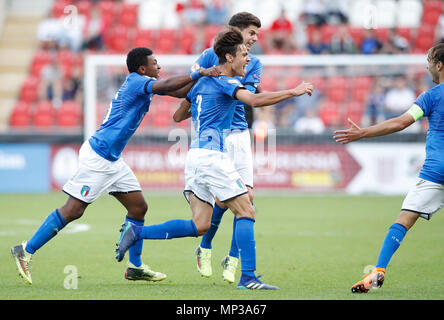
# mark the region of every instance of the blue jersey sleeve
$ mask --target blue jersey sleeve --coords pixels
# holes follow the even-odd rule
[[[239,80],[234,78],[225,77],[220,79],[222,80],[220,81],[219,82],[219,86],[220,85],[223,92],[228,95],[234,98],[235,98],[236,92],[240,89],[245,89],[245,87]]]
[[[192,66],[190,70],[190,72],[192,72],[196,71],[200,68],[209,68],[218,65],[218,60],[217,56],[211,48],[208,48],[200,55],[196,61]]]
[[[252,92],[253,93],[255,93],[259,84],[261,79],[262,69],[262,64],[259,59],[255,59],[254,62],[255,62],[251,70],[249,70],[248,74],[243,78],[242,82],[248,90]]]
[[[142,77],[140,81],[141,85],[142,92],[139,93],[141,94],[145,94],[150,95],[148,94],[153,94],[152,89],[152,87],[154,83],[156,80],[155,78],[147,77]]]
[[[431,112],[433,105],[433,99],[432,92],[429,90],[428,90],[419,95],[419,96],[414,103],[415,104],[419,106],[423,111],[424,112],[424,116],[429,116]]]

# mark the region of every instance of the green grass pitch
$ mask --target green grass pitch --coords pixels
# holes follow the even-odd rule
[[[403,197],[312,195],[283,195],[258,193],[255,198],[257,217],[255,228],[257,251],[257,272],[265,282],[279,286],[282,290],[269,292],[236,289],[236,285],[222,282],[220,261],[227,252],[231,238],[233,216],[228,210],[213,243],[213,278],[202,278],[196,269],[194,252],[201,239],[193,238],[144,241],[143,260],[154,269],[168,274],[168,278],[160,283],[135,282],[124,279],[125,262],[118,263],[114,258],[114,250],[119,234],[119,228],[126,212],[112,196],[104,195],[89,207],[83,217],[62,231],[35,254],[32,268],[33,286],[26,285],[19,277],[9,251],[10,247],[30,237],[50,212],[65,203],[66,195],[60,192],[47,194],[0,195],[0,300],[21,299],[80,299],[215,300],[367,300],[444,299],[444,279],[441,272],[444,261],[444,212],[438,212],[430,221],[420,220],[409,232],[389,265],[384,286],[367,294],[351,294],[350,287],[363,276],[365,266],[376,264],[380,247],[388,228],[398,215]],[[181,194],[165,195],[145,194],[149,207],[146,224],[154,224],[175,218],[189,219],[192,215],[188,206]],[[74,266],[78,272],[77,289],[65,289],[65,279],[72,273],[64,273],[65,266]],[[90,229],[73,233],[86,224]],[[241,276],[238,268],[237,279]]]

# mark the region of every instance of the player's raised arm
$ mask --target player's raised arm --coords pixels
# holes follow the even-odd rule
[[[415,120],[414,116],[408,112],[406,112],[400,116],[385,121],[379,124],[374,125],[367,128],[361,128],[357,125],[350,119],[347,121],[351,124],[349,129],[335,131],[336,135],[332,137],[339,143],[346,144],[364,138],[369,138],[379,136],[387,135],[396,132],[400,131],[411,125]]]
[[[274,92],[265,92],[254,94],[247,90],[238,90],[235,96],[235,98],[253,107],[262,107],[272,105],[287,99],[305,94],[311,95],[313,90],[313,85],[307,82],[303,82],[296,87],[296,88]]]
[[[174,76],[167,79],[155,81],[152,86],[152,93],[164,93],[169,94],[167,93],[175,91],[184,88],[191,83],[198,80],[202,76],[220,76],[220,71],[218,67],[210,67],[212,68],[204,69],[202,68],[189,74]]]
[[[183,100],[180,106],[176,111],[173,116],[174,121],[176,122],[180,122],[187,119],[191,117],[192,115],[190,110],[191,104],[187,99]]]

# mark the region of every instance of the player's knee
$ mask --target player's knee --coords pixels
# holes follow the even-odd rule
[[[197,232],[198,236],[204,235],[209,229],[210,227],[210,221],[194,220],[196,221],[193,221],[196,227]]]
[[[241,217],[247,217],[252,219],[256,219],[255,215],[255,211],[254,207],[250,204],[248,205],[241,209],[243,210],[236,216]]]
[[[76,220],[83,216],[85,209],[84,207],[67,207],[65,206],[61,208],[60,207],[59,211],[66,223],[68,223],[74,220]]]

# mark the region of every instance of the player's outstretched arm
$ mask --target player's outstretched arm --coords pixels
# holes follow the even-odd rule
[[[395,118],[390,119],[383,122],[367,128],[361,128],[355,124],[352,120],[348,118],[348,121],[350,125],[349,129],[335,131],[335,136],[332,137],[339,143],[346,144],[364,138],[369,138],[373,137],[386,135],[403,130],[410,125],[415,122],[414,118],[408,113],[404,113],[404,114]]]
[[[177,90],[165,93],[166,95],[171,96],[177,98],[184,98],[186,97],[188,93],[196,82],[197,81],[193,81],[191,82],[185,86]]]
[[[188,100],[183,100],[180,106],[176,111],[173,116],[174,121],[176,122],[180,122],[187,119],[191,117],[192,115],[190,110],[191,104]]]
[[[305,94],[311,95],[313,90],[313,86],[311,83],[303,82],[296,87],[297,88],[273,92],[265,92],[254,94],[247,90],[237,90],[235,98],[253,107],[262,107],[272,105],[287,99]]]
[[[216,66],[206,69],[201,69],[190,74],[175,76],[171,77],[167,79],[155,81],[152,86],[152,93],[167,93],[172,92],[180,89],[199,79],[200,77],[205,76],[220,76],[220,69]]]

